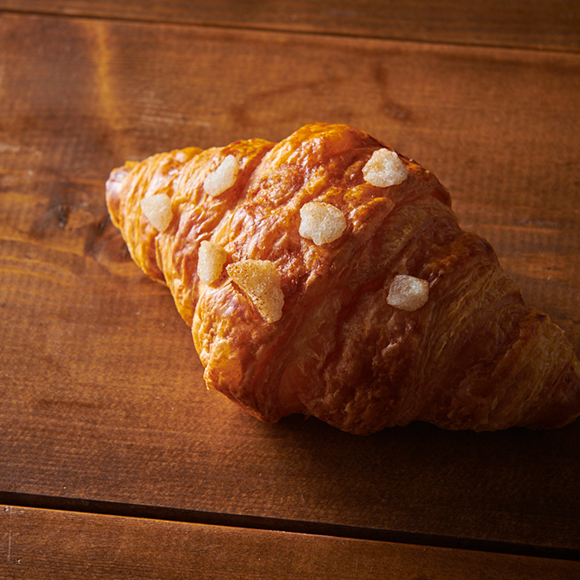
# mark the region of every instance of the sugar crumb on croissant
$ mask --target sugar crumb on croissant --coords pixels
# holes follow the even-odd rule
[[[168,286],[181,316],[192,329],[193,341],[204,366],[204,381],[260,420],[274,422],[294,412],[315,416],[336,427],[357,434],[369,434],[390,426],[426,421],[447,429],[495,430],[515,426],[550,428],[566,425],[580,414],[580,364],[562,331],[545,315],[525,305],[514,282],[504,273],[491,246],[484,239],[460,229],[447,191],[429,171],[364,132],[345,125],[311,124],[277,144],[255,139],[206,150],[192,148],[155,155],[140,163],[131,162],[111,173],[105,194],[112,221],[119,228],[133,258],[146,274]]]

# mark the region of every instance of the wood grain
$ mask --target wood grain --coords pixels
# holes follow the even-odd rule
[[[194,577],[207,579],[232,578],[277,580],[307,578],[357,579],[394,578],[405,580],[428,578],[432,580],[474,580],[494,578],[558,580],[571,579],[580,575],[580,563],[559,560],[437,548],[301,534],[209,526],[184,523],[0,506],[0,578],[50,579],[55,578],[116,578],[165,579]]]
[[[42,245],[69,250],[72,237],[78,255],[97,242],[106,212],[102,196],[103,183],[112,167],[160,151],[191,145],[207,147],[253,136],[279,141],[301,125],[313,121],[346,122],[365,129],[432,170],[450,190],[463,227],[487,237],[531,304],[545,311],[564,327],[576,348],[580,350],[580,324],[577,316],[580,233],[577,135],[580,128],[576,109],[580,83],[578,55],[409,45],[399,43],[190,28],[4,16],[3,25],[4,76],[2,125],[3,131],[4,194],[0,217],[8,239],[41,239]]]
[[[199,27],[99,21],[92,19],[3,14],[0,20],[0,50],[3,55],[0,120],[0,394],[0,492],[181,509],[199,513],[274,519],[288,524],[358,527],[375,534],[416,534],[444,541],[458,537],[475,542],[578,552],[580,423],[547,434],[516,430],[493,434],[449,433],[421,425],[389,430],[369,438],[355,438],[310,420],[291,418],[273,426],[258,423],[203,387],[201,369],[188,333],[165,289],[140,275],[107,218],[103,185],[112,167],[155,152],[188,145],[209,146],[255,136],[277,140],[309,121],[347,122],[367,130],[432,169],[451,190],[462,224],[491,239],[507,269],[521,285],[528,302],[549,313],[566,331],[580,354],[580,212],[577,97],[580,87],[580,55],[431,45]]]
[[[304,32],[427,42],[576,51],[580,51],[580,4],[575,0],[529,0],[524,3],[517,0],[488,0],[483,3],[460,0],[355,0],[342,5],[334,0],[307,0],[255,2],[248,0],[219,0],[188,2],[177,0],[128,0],[124,2],[77,0],[0,0],[0,8],[9,10],[121,19]]]

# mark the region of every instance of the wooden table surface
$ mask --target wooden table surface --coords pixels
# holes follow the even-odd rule
[[[191,337],[166,289],[146,278],[132,262],[106,211],[103,186],[112,168],[157,152],[192,145],[206,147],[252,137],[279,140],[310,121],[345,122],[368,131],[431,169],[450,190],[462,226],[489,239],[529,304],[549,314],[563,328],[580,356],[580,3],[575,0],[412,0],[405,2],[370,0],[172,1],[0,0],[0,578],[245,578],[419,579],[580,578],[580,421],[549,433],[515,429],[496,433],[446,432],[424,424],[386,430],[368,438],[348,435],[312,419],[290,417],[273,426],[257,422],[205,387]]]

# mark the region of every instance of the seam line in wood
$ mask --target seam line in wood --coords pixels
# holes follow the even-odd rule
[[[526,51],[530,52],[578,55],[580,50],[552,47],[548,49],[528,44],[516,45],[497,43],[478,43],[456,42],[428,39],[417,39],[402,37],[385,37],[351,33],[293,29],[273,26],[239,25],[223,23],[187,21],[180,22],[172,20],[154,20],[142,18],[97,15],[88,13],[68,14],[53,12],[34,11],[10,9],[0,9],[0,15],[6,14],[52,18],[96,20],[106,22],[129,23],[156,26],[171,26],[195,28],[217,29],[246,32],[275,33],[302,36],[357,39],[379,42],[386,42],[405,43],[419,45],[428,45],[500,50]]]
[[[65,511],[89,514],[157,520],[222,527],[231,527],[276,532],[287,532],[318,536],[324,536],[422,546],[437,548],[447,548],[518,556],[537,557],[561,560],[580,561],[580,549],[562,548],[537,545],[528,545],[492,540],[462,537],[457,537],[353,526],[339,524],[282,519],[240,514],[211,512],[159,506],[132,504],[77,498],[67,498],[12,492],[0,492],[0,504],[12,507]]]

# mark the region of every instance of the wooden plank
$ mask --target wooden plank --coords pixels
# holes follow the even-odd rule
[[[68,252],[72,236],[78,233],[76,254],[99,238],[98,224],[107,216],[100,193],[109,170],[129,158],[138,159],[157,151],[194,144],[204,147],[253,136],[279,140],[302,124],[314,121],[347,122],[368,130],[431,169],[449,188],[462,224],[488,238],[521,285],[526,299],[556,318],[580,349],[580,327],[577,318],[578,223],[578,119],[575,111],[580,87],[578,56],[429,46],[160,26],[108,25],[95,22],[9,17],[4,17],[4,63],[3,158],[7,167],[2,217],[8,239],[42,238],[44,246],[65,243]],[[29,27],[36,38],[28,41],[17,36]],[[34,184],[35,197],[18,193]],[[21,210],[29,202],[38,215]]]
[[[578,153],[579,55],[422,45],[381,41],[5,14],[0,20],[0,50],[3,54],[0,120],[0,427],[0,492],[115,502],[311,524],[359,527],[369,531],[449,537],[578,551],[580,423],[546,434],[515,430],[495,434],[447,433],[424,425],[389,430],[368,438],[351,437],[312,420],[292,418],[270,427],[243,415],[218,395],[206,391],[191,339],[165,290],[139,274],[106,217],[103,186],[110,169],[127,159],[186,145],[208,146],[254,136],[278,140],[308,121],[347,122],[366,129],[425,164],[451,188],[463,224],[489,237],[530,303],[549,313],[564,327],[580,353],[580,299]]]
[[[494,578],[560,580],[576,578],[580,575],[580,562],[479,552],[281,532],[222,527],[163,521],[0,506],[0,578],[48,579],[53,578],[154,578],[222,578],[265,579],[330,578],[337,580],[357,578],[361,580],[379,578],[451,580]]]
[[[414,41],[575,51],[580,51],[580,4],[575,0],[529,0],[524,4],[517,0],[488,0],[484,2],[475,2],[468,0],[408,0],[404,3],[393,0],[354,0],[345,5],[337,4],[335,0],[306,0],[257,2],[234,0],[215,0],[203,2],[194,2],[146,0],[128,0],[124,2],[81,0],[66,0],[55,3],[49,0],[0,0],[0,9],[81,16],[249,28],[357,36]]]

